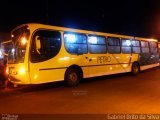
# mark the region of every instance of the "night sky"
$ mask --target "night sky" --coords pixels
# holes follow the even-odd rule
[[[25,23],[30,23],[30,22],[47,24],[60,26],[76,28],[90,30],[105,32],[121,34],[143,37],[160,38],[160,0],[48,0],[48,5],[46,0],[1,0],[0,5],[0,32],[9,32],[18,25]]]

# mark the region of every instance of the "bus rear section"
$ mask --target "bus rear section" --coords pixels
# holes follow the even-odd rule
[[[159,58],[158,45],[158,41],[153,39],[141,38],[137,38],[135,39],[140,40],[141,47],[141,51],[139,55],[139,58],[140,70],[143,70],[151,68],[158,66],[159,66]]]

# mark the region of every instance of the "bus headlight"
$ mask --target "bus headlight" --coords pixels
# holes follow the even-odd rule
[[[22,74],[26,73],[25,72],[25,67],[24,69],[23,67],[19,69],[19,73]]]

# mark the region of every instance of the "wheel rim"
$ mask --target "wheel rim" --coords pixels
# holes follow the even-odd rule
[[[134,73],[138,73],[139,71],[139,69],[137,65],[134,65],[133,67],[133,71]]]
[[[69,79],[73,82],[77,81],[78,77],[76,73],[75,72],[71,72],[69,75]]]

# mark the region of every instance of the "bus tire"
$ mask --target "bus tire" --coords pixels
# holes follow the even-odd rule
[[[79,71],[73,68],[68,68],[65,74],[65,81],[67,85],[67,86],[71,87],[76,86],[78,85],[81,78],[80,75]]]
[[[140,67],[138,63],[133,63],[132,66],[132,70],[131,71],[132,75],[136,75],[139,74],[140,70]]]

